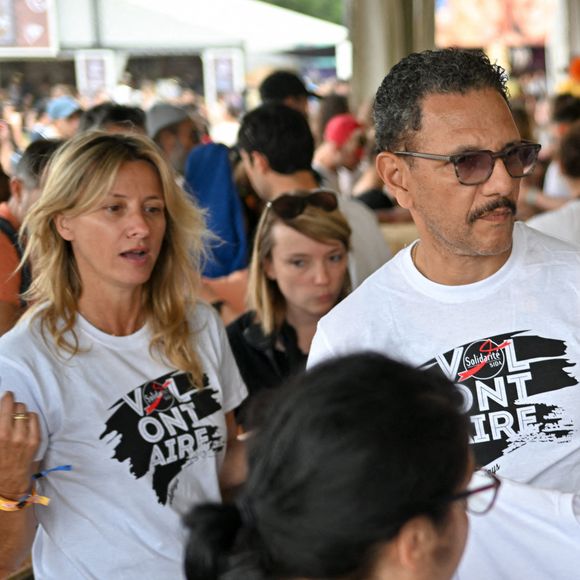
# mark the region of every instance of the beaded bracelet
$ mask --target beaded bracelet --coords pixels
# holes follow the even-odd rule
[[[33,504],[48,505],[50,501],[48,497],[37,495],[33,484],[31,491],[16,500],[8,499],[0,496],[0,511],[12,512],[19,511],[28,507]],[[32,479],[34,481],[43,477],[54,471],[70,471],[73,467],[70,465],[62,465],[57,467],[44,470],[33,474]]]

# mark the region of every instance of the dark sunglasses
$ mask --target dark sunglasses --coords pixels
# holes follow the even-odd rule
[[[494,152],[487,150],[469,151],[454,155],[442,155],[417,152],[399,151],[393,152],[396,155],[422,158],[432,160],[440,160],[453,163],[457,178],[462,185],[477,185],[486,182],[492,175],[496,161],[499,157],[503,162],[508,173],[513,178],[520,178],[528,176],[533,172],[541,148],[540,144],[529,142],[523,142],[516,145],[512,145],[499,152]]]
[[[284,220],[290,220],[295,218],[302,214],[308,205],[319,208],[327,212],[335,211],[338,207],[338,201],[336,196],[333,192],[324,190],[318,190],[311,193],[301,192],[297,192],[293,194],[284,194],[272,201],[267,202],[266,209],[270,209],[279,217]]]

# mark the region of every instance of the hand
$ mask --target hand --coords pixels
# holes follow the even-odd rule
[[[31,485],[32,467],[34,459],[40,443],[40,431],[37,413],[28,412],[25,405],[19,402],[15,402],[13,392],[7,391],[0,400],[0,495],[8,499],[17,499],[29,491]],[[26,418],[15,418],[15,416],[26,416]]]
[[[0,143],[4,144],[11,144],[12,140],[12,136],[11,129],[10,125],[4,120],[0,120]]]

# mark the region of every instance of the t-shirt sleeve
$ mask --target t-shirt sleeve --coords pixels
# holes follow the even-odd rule
[[[15,272],[18,266],[19,262],[18,256],[11,242],[6,235],[0,233],[0,301],[10,303],[16,305],[20,305],[19,295],[20,289],[21,277],[19,272]]]
[[[311,345],[307,362],[307,368],[309,369],[317,364],[335,356],[336,356],[330,345],[325,332],[320,323],[319,323]]]
[[[211,331],[215,338],[213,341],[217,352],[219,363],[218,373],[223,391],[223,407],[225,414],[238,407],[248,395],[247,389],[235,361],[223,323],[212,307],[206,307],[210,312],[210,323]]]

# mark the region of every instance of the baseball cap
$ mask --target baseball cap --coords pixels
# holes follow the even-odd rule
[[[272,73],[263,80],[259,87],[260,98],[263,102],[272,101],[281,101],[290,96],[303,96],[321,98],[320,95],[308,90],[302,80],[295,74],[289,71],[279,70]]]
[[[339,147],[345,144],[351,136],[352,133],[363,126],[350,112],[332,117],[326,126],[324,133],[324,140],[334,143]]]
[[[81,110],[81,106],[75,99],[68,95],[64,95],[50,100],[46,108],[46,111],[49,117],[53,120],[64,119]]]
[[[172,125],[180,123],[185,120],[190,119],[188,112],[183,108],[166,103],[157,103],[146,112],[146,125],[147,133],[150,138],[154,139],[161,130]]]

